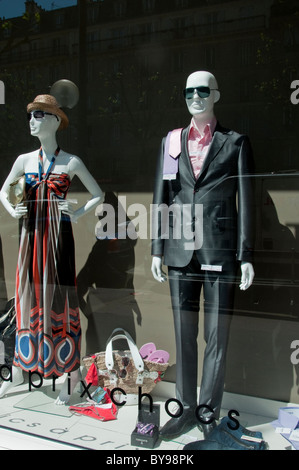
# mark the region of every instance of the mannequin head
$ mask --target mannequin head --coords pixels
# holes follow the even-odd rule
[[[55,98],[51,95],[38,95],[33,102],[28,104],[27,109],[31,135],[38,137],[45,153],[53,153],[57,146],[56,139],[56,134],[57,130],[66,128],[68,125],[68,118],[59,106]]]
[[[38,95],[33,102],[28,104],[27,109],[27,113],[32,113],[35,111],[43,111],[47,113],[42,119],[38,119],[38,121],[50,122],[50,119],[60,123],[56,130],[60,130],[65,129],[68,125],[69,121],[66,115],[59,106],[54,96],[50,95]],[[31,120],[35,117],[31,115]]]
[[[51,113],[46,113],[42,110],[36,110],[28,113],[28,117],[31,135],[42,139],[50,135],[55,135],[61,124],[61,118]]]
[[[184,94],[187,106],[190,113],[196,120],[204,122],[210,121],[214,115],[214,105],[220,98],[220,93],[218,90],[218,85],[216,79],[210,72],[204,71],[198,71],[193,73],[187,78],[186,87]]]

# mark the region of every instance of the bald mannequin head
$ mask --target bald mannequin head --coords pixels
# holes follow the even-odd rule
[[[218,85],[214,75],[206,71],[198,71],[193,73],[187,78],[185,94],[185,98],[188,109],[190,113],[197,121],[208,122],[214,117],[214,105],[220,98],[220,93],[218,90]]]

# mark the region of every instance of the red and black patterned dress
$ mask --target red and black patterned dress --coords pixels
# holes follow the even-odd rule
[[[24,371],[39,372],[43,377],[58,376],[78,368],[80,364],[80,350],[81,334],[79,310],[77,297],[74,241],[70,217],[60,212],[58,208],[58,202],[66,197],[70,184],[70,180],[67,174],[59,174],[51,173],[40,180],[40,176],[36,173],[26,173],[26,180],[28,215],[23,220],[16,277],[16,298],[17,326],[14,365],[21,367]]]

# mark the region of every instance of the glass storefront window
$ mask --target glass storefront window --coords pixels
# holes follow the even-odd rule
[[[177,352],[169,277],[181,276],[199,291],[204,281],[222,287],[230,283],[234,292],[227,355],[222,417],[232,410],[238,411],[238,422],[267,433],[275,433],[274,420],[279,418],[279,409],[290,404],[299,409],[298,384],[298,246],[298,120],[297,111],[299,82],[298,57],[298,15],[293,1],[262,0],[259,4],[216,1],[200,4],[195,0],[154,2],[135,0],[120,1],[96,0],[55,8],[37,1],[24,2],[23,13],[1,17],[0,44],[1,187],[12,169],[19,175],[17,160],[25,162],[27,193],[34,194],[25,214],[15,219],[1,203],[0,262],[0,381],[7,390],[0,399],[0,429],[14,430],[78,448],[102,450],[127,450],[148,448],[144,442],[131,440],[139,419],[138,402],[122,405],[120,395],[117,406],[106,393],[108,420],[103,421],[69,408],[78,404],[88,405],[99,384],[86,385],[84,358],[104,351],[114,329],[123,328],[139,348],[154,343],[154,349],[169,354],[168,368],[158,374],[156,387],[150,392],[161,427],[172,415],[169,406],[182,398],[176,394]],[[190,250],[196,249],[213,253],[212,261],[200,262],[205,280],[197,273],[177,271],[181,244],[173,244],[171,256],[173,266],[163,267],[169,282],[156,282],[151,271],[151,243],[157,232],[153,217],[157,208],[153,197],[157,183],[157,158],[162,139],[170,130],[188,127],[191,119],[183,94],[187,79],[195,70],[208,70],[217,78],[220,94],[213,106],[222,137],[213,160],[213,178],[195,204],[176,212],[176,205],[189,201],[181,172],[162,186],[168,197],[164,237],[173,236],[176,227],[190,238]],[[61,150],[55,162],[56,170],[44,184],[38,180],[38,147],[50,141],[28,127],[27,107],[38,95],[53,95],[53,84],[63,79],[79,88],[79,100],[59,107],[69,120],[68,128],[54,133]],[[255,274],[251,287],[240,291],[241,268],[226,276],[223,259],[234,259],[240,227],[240,203],[244,205],[253,236],[252,263]],[[226,166],[225,153],[235,153],[244,135],[248,135],[253,152],[253,168],[246,172]],[[194,385],[201,386],[202,363],[209,334],[203,311],[209,308],[209,293],[200,296],[197,378]],[[158,442],[152,450],[182,450],[185,445],[202,437],[197,427],[179,438]],[[68,215],[99,197],[98,188],[105,193],[85,215],[70,223]],[[34,111],[52,111],[35,107],[30,117],[40,123],[43,119],[53,125],[65,115],[34,115]],[[278,433],[279,438],[268,444],[272,449],[287,448],[291,440]],[[118,350],[129,350],[124,337],[112,344]],[[115,377],[131,373],[124,359]],[[243,190],[250,186],[253,196],[245,202]],[[231,129],[241,136],[230,144]],[[61,206],[68,190],[67,200],[73,207]],[[195,310],[194,296],[185,299]],[[260,417],[255,423],[246,417],[250,414]],[[50,201],[46,208],[39,207],[39,201]],[[19,367],[25,372],[20,377],[14,374]],[[207,92],[196,85],[197,94]],[[49,193],[38,193],[41,186]],[[63,402],[72,390],[70,401]],[[143,402],[152,404],[147,395]]]

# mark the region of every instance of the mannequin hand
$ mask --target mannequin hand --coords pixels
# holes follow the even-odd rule
[[[239,286],[240,290],[244,290],[248,289],[251,285],[253,281],[255,273],[252,264],[247,262],[242,262],[241,265],[241,270],[242,274],[241,278],[241,282]]]
[[[12,213],[12,216],[17,219],[19,219],[24,216],[27,215],[27,211],[28,212],[26,204],[22,203],[18,203]]]
[[[163,282],[167,281],[167,277],[165,273],[163,272],[162,267],[162,258],[158,256],[154,256],[152,260],[152,265],[151,270],[154,278],[159,282]]]
[[[59,211],[64,213],[68,215],[70,218],[72,222],[76,223],[77,221],[77,217],[75,216],[75,212],[73,206],[71,202],[66,200],[64,200],[58,202],[58,207]]]

